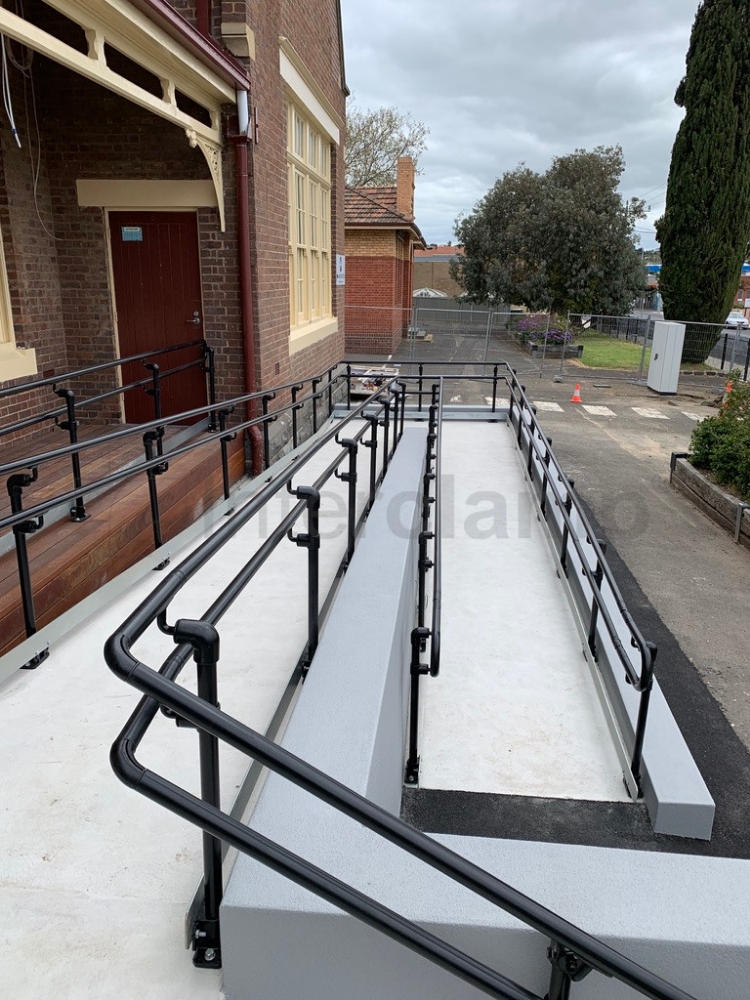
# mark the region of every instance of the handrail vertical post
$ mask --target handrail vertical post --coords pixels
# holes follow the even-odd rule
[[[319,377],[317,378],[313,378],[311,383],[312,393],[311,399],[312,403],[312,414],[313,434],[317,433],[317,387],[323,379]]]
[[[417,604],[418,616],[418,626],[423,627],[425,623],[426,603],[426,572],[433,566],[433,562],[428,558],[427,551],[427,542],[434,538],[434,532],[423,530],[418,534],[418,600]]]
[[[631,760],[631,770],[640,794],[642,794],[641,771],[642,754],[651,692],[653,685],[653,666],[657,653],[657,646],[653,643],[646,640],[646,646],[649,654],[648,673],[648,683],[641,692],[638,715],[635,728],[633,754]]]
[[[216,403],[216,380],[215,357],[215,349],[205,341],[203,342],[204,362],[204,370],[208,376],[208,387],[209,405],[213,407]],[[208,418],[208,430],[214,432],[217,428],[217,417],[216,410],[212,409]]]
[[[422,403],[423,379],[423,366],[421,363],[418,367],[418,411],[421,412],[423,408]]]
[[[568,948],[561,945],[553,940],[547,948],[547,957],[552,965],[549,990],[544,1000],[569,1000],[572,983],[580,981],[592,971],[591,967]]]
[[[298,392],[305,386],[302,383],[291,386],[292,412],[292,434],[293,448],[297,449],[298,443],[298,426],[297,411],[301,409],[304,403],[297,403],[297,398]]]
[[[12,526],[15,545],[26,637],[35,634],[37,630],[32,586],[31,581],[26,535],[34,532],[43,527],[43,517],[17,522]],[[20,514],[23,510],[23,489],[38,479],[38,469],[34,466],[29,473],[19,473],[11,475],[7,481],[7,486],[12,514]],[[34,669],[48,654],[47,650],[37,654],[23,666],[27,669]]]
[[[384,408],[384,430],[383,453],[383,468],[382,473],[384,477],[388,469],[389,457],[390,423],[391,419],[391,398],[389,392],[382,401]]]
[[[300,547],[306,548],[308,552],[308,642],[302,666],[303,674],[307,673],[318,645],[319,637],[320,606],[319,593],[319,561],[320,539],[319,521],[320,505],[320,491],[310,486],[303,486],[293,489],[290,481],[287,485],[288,492],[300,500],[304,500],[307,507],[308,531],[295,536],[290,528],[288,537]]]
[[[228,443],[236,437],[236,432],[226,434],[226,424],[227,418],[235,408],[232,406],[227,408],[223,408],[219,411],[218,418],[219,424],[222,472],[224,500],[228,500],[230,496],[230,486],[228,460]]]
[[[154,414],[153,419],[158,420],[162,418],[161,391],[160,366],[155,363],[144,363],[144,367],[151,372],[152,380],[152,384],[150,389],[146,389],[146,394],[152,396],[154,405],[153,406]],[[159,456],[163,455],[163,441],[164,427],[157,428],[158,435],[156,439],[156,449]]]
[[[60,428],[68,431],[70,444],[75,446],[78,442],[77,431],[78,424],[75,412],[75,394],[70,388],[54,389],[55,394],[62,398],[65,402],[66,408],[66,420],[59,423]],[[88,518],[82,494],[75,497],[74,506],[70,508],[70,518],[75,522],[82,522]],[[79,451],[74,451],[71,455],[71,460],[74,488],[78,490],[82,488],[82,481]]]
[[[549,467],[551,459],[550,449],[552,441],[551,437],[547,435],[546,440],[545,453],[543,463],[543,476],[541,488],[540,504],[540,508],[542,515],[546,519],[547,489],[549,474]]]
[[[374,504],[377,481],[377,463],[378,429],[379,419],[377,415],[365,414],[365,418],[370,424],[370,441],[363,441],[364,446],[370,449],[370,474],[369,495],[367,507],[368,513]]]
[[[407,387],[405,382],[399,382],[398,387],[401,397],[401,407],[400,416],[399,435],[399,440],[402,438],[404,429],[406,400]]]
[[[422,627],[415,627],[411,633],[410,688],[409,726],[409,749],[405,772],[405,783],[415,786],[418,782],[420,761],[418,751],[419,699],[420,676],[427,673],[428,667],[420,662],[421,652],[429,635],[429,629]]]
[[[596,631],[599,607],[599,603],[597,593],[593,591],[590,622],[588,640],[589,649],[594,660],[598,661],[598,655],[596,639]],[[597,562],[594,574],[594,580],[598,591],[600,592],[603,579],[603,565],[601,559],[597,556]],[[603,556],[606,556],[607,546],[606,542],[602,539],[596,539]]]
[[[353,439],[343,439],[339,443],[348,450],[348,470],[340,475],[336,473],[339,478],[348,485],[347,514],[347,550],[345,560],[347,567],[351,562],[355,550],[356,517],[356,494],[358,443]]]
[[[332,391],[332,380],[334,367],[328,368],[328,381],[327,385],[328,399],[328,412],[329,418],[333,412]]]
[[[276,393],[272,392],[264,395],[262,399],[263,431],[264,466],[267,470],[270,465],[270,446],[269,425],[275,418],[269,417],[268,404],[276,397]]]
[[[202,912],[193,929],[193,965],[203,968],[221,968],[221,946],[219,912],[223,894],[222,845],[219,839],[204,831],[202,835],[203,870],[203,885],[204,891]],[[197,669],[197,696],[214,708],[219,708],[217,669],[220,644],[218,632],[213,624],[200,620],[181,619],[176,622],[173,635],[175,643],[192,645]],[[198,729],[201,799],[211,806],[220,810],[219,740],[214,734]]]
[[[567,553],[569,533],[568,521],[572,508],[572,497],[571,492],[573,481],[568,478],[566,486],[566,498],[564,502],[564,508],[568,516],[563,527],[560,554],[560,559],[561,567],[566,576],[568,575],[567,558]]]
[[[352,368],[350,363],[347,363],[346,368],[347,401],[347,410],[351,410],[351,388]]]
[[[151,515],[155,549],[162,547],[163,543],[161,530],[158,494],[156,483],[159,467],[153,466],[146,470],[148,484]],[[158,434],[155,430],[144,433],[143,439],[147,463],[155,458],[154,442],[158,439]],[[168,563],[167,561],[156,568],[161,568]]]

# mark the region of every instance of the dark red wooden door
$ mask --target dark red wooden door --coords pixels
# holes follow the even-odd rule
[[[201,339],[203,335],[197,220],[195,213],[141,212],[109,212],[109,223],[120,357]],[[207,401],[205,374],[197,366],[161,379],[162,415],[169,416],[205,405]],[[140,388],[125,393],[125,415],[128,422],[148,421],[154,418],[153,399]],[[169,353],[153,359],[164,373],[202,356],[198,346]],[[123,384],[134,382],[149,374],[139,361],[123,366]]]

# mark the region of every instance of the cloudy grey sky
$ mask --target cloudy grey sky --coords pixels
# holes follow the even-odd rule
[[[686,51],[698,0],[369,0],[342,0],[347,82],[359,108],[392,105],[424,122],[431,130],[416,186],[416,220],[428,242],[450,241],[457,214],[470,211],[499,175],[524,161],[535,170],[545,171],[553,156],[595,146],[621,144],[627,165],[620,190],[626,197],[641,196],[652,206],[647,219],[638,223],[643,247],[655,247],[652,222],[662,214],[672,145],[683,112],[673,102],[674,91],[684,72]]]

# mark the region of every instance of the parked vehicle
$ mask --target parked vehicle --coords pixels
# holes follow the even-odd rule
[[[750,329],[750,322],[742,312],[738,310],[733,310],[726,319],[725,324],[725,328],[738,329]]]

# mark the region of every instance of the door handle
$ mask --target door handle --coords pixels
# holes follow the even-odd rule
[[[197,310],[194,311],[192,319],[184,321],[187,323],[190,323],[196,325],[200,325],[202,321],[200,312]]]

